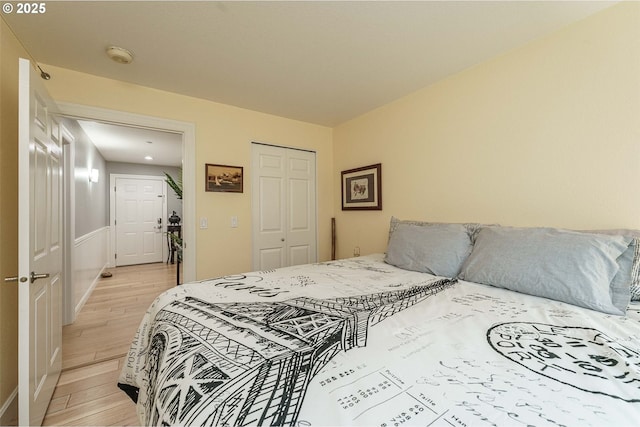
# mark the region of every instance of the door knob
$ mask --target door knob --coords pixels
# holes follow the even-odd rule
[[[35,272],[31,272],[30,279],[31,277],[31,283],[34,283],[37,279],[48,278],[50,277],[50,274],[48,273],[36,274]]]
[[[283,238],[281,238],[281,241],[283,242],[286,240]]]

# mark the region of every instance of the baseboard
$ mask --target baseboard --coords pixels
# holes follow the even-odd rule
[[[9,397],[0,408],[0,426],[18,426],[18,402],[17,397],[18,391],[17,386]]]
[[[92,293],[98,282],[101,277],[102,272],[109,267],[107,262],[101,269],[98,274],[94,279],[91,284],[83,295],[78,303],[75,308],[75,314],[76,318],[86,302]]]

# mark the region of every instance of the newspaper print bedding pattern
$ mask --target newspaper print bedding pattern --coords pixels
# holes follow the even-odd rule
[[[351,259],[220,278],[177,287],[161,295],[149,309],[138,330],[120,378],[120,386],[136,399],[140,419],[146,425],[291,425],[300,426],[353,425],[403,426],[548,425],[612,426],[637,425],[640,414],[640,305],[631,306],[626,317],[614,316],[488,286],[455,281],[398,269],[383,262],[382,254]]]

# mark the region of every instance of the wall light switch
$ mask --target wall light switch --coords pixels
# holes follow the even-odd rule
[[[231,227],[233,228],[237,228],[238,226],[238,217],[236,216],[232,216],[231,219]]]
[[[208,218],[206,217],[201,217],[200,220],[200,229],[207,229],[208,227]]]

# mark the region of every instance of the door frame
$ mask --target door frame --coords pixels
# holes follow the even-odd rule
[[[75,137],[62,122],[60,125],[60,138],[62,139],[63,155],[63,204],[62,208],[63,222],[63,264],[62,268],[64,279],[62,310],[63,312],[63,325],[71,324],[75,321],[76,315],[74,300],[74,267],[73,251],[75,235]]]
[[[162,191],[163,195],[162,208],[162,234],[166,233],[167,220],[168,216],[167,189],[167,184],[165,178],[157,175],[153,176],[149,175],[119,174],[112,173],[110,176],[110,187],[109,191],[110,197],[109,209],[110,215],[109,227],[110,239],[110,250],[108,254],[110,267],[114,268],[117,266],[115,255],[117,248],[117,239],[115,222],[116,216],[116,194],[115,187],[117,179],[132,179],[147,180],[162,181]],[[163,263],[168,253],[168,249],[162,244],[162,259]]]
[[[186,122],[90,106],[57,101],[58,108],[62,115],[75,119],[96,120],[116,124],[147,128],[157,130],[182,133],[183,191],[183,253],[182,274],[185,282],[196,280],[196,190],[195,124]],[[74,289],[65,289],[65,292],[72,292]],[[70,238],[75,240],[75,234]]]

